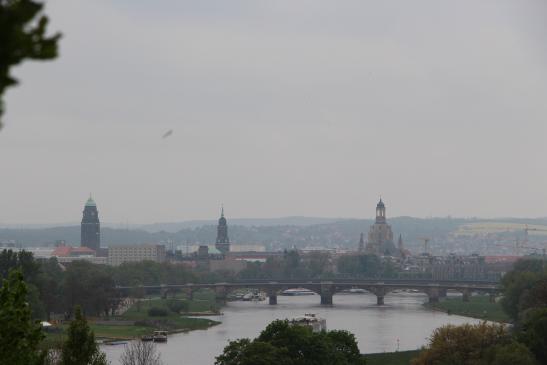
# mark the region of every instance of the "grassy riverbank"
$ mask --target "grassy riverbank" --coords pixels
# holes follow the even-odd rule
[[[453,314],[498,322],[509,322],[509,318],[503,310],[499,302],[491,303],[488,296],[472,296],[469,302],[464,302],[461,297],[450,298],[446,298],[437,303],[429,303],[425,304],[427,307],[445,312],[449,314]]]
[[[419,354],[420,350],[413,350],[411,351],[404,351],[389,353],[384,353],[368,354],[364,355],[367,365],[409,365],[411,360]]]
[[[203,318],[196,318],[185,316],[185,313],[218,313],[219,307],[216,302],[214,293],[205,291],[196,293],[191,300],[182,296],[171,298],[146,298],[136,302],[121,315],[106,319],[97,320],[89,319],[89,324],[97,339],[128,339],[137,338],[147,334],[151,334],[156,330],[160,329],[175,333],[208,328],[220,322]],[[59,332],[47,334],[47,342],[54,343],[63,341],[68,324],[60,325]],[[160,311],[163,315],[151,315],[150,310],[153,308]],[[173,304],[183,308],[180,312],[173,310]]]

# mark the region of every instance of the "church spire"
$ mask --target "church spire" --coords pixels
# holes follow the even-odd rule
[[[364,252],[365,250],[364,233],[361,233],[360,236],[359,244],[358,249],[359,252]]]
[[[218,221],[217,232],[216,244],[216,248],[223,254],[225,254],[230,251],[230,241],[228,235],[228,230],[227,221],[224,215],[224,208],[222,204],[221,209],[221,216]]]

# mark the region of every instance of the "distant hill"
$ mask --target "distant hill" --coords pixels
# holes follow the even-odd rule
[[[230,224],[235,226],[235,225],[248,227],[257,226],[304,226],[330,223],[342,220],[342,218],[327,218],[305,217],[295,216],[293,217],[269,218],[241,218],[229,219]],[[173,233],[185,229],[217,224],[217,220],[193,220],[191,221],[165,223],[158,223],[134,226],[136,228],[141,229],[151,233],[163,231]]]
[[[360,232],[366,233],[374,220],[344,219],[340,220],[320,218],[292,217],[294,218],[229,220],[229,234],[232,242],[242,244],[261,244],[272,250],[278,250],[295,247],[328,247],[357,248]],[[389,219],[396,239],[402,234],[405,245],[418,253],[422,244],[420,237],[430,237],[434,246],[454,245],[443,250],[450,252],[457,249],[456,244],[470,251],[480,251],[487,247],[487,242],[495,242],[499,238],[511,243],[522,233],[525,224],[535,227],[547,226],[547,219],[512,219],[508,218],[492,220],[472,218],[428,218],[397,217]],[[216,221],[195,221],[189,222],[148,225],[137,229],[102,228],[102,246],[167,242],[171,239],[176,245],[193,244],[213,244],[216,236]],[[68,244],[78,245],[80,241],[80,226],[74,226],[28,229],[18,229],[8,228],[0,229],[0,242],[12,240],[23,246],[35,246],[53,243],[57,240],[65,240]],[[172,231],[179,226],[184,228]]]

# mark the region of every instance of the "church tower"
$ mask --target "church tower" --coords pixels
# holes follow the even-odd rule
[[[227,221],[224,215],[224,209],[222,206],[221,211],[221,216],[218,222],[216,243],[215,247],[223,254],[225,254],[230,251],[230,243],[228,235],[228,230]]]
[[[360,237],[358,249],[358,252],[363,253],[365,252],[365,247],[364,234],[362,233],[361,232]]]
[[[369,254],[372,254],[380,256],[394,256],[398,253],[393,240],[393,234],[390,226],[387,222],[386,215],[386,208],[384,202],[380,199],[376,207],[376,219],[374,224],[370,227],[365,251]]]
[[[84,246],[94,250],[98,253],[100,246],[100,225],[97,208],[96,204],[90,195],[84,207],[82,220],[81,225],[81,246]]]

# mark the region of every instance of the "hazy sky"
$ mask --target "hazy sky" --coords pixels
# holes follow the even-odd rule
[[[547,7],[544,0],[471,0],[283,1],[237,0],[155,1],[62,0],[46,2],[52,29],[63,32],[59,59],[48,63],[28,62],[15,70],[22,85],[8,91],[5,127],[0,133],[0,223],[44,223],[78,221],[87,196],[92,191],[103,221],[138,223],[215,218],[223,201],[229,217],[270,217],[294,215],[370,218],[380,194],[386,202],[389,216],[547,216]],[[164,140],[160,137],[171,128],[174,134]]]

